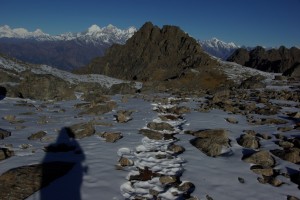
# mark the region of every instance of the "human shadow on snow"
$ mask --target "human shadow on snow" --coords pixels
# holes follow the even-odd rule
[[[73,132],[69,128],[65,127],[61,129],[61,130],[55,143],[53,143],[45,147],[46,155],[43,160],[43,164],[41,184],[43,188],[40,191],[40,199],[43,200],[67,200],[65,199],[80,200],[81,198],[81,194],[80,190],[84,173],[87,173],[87,167],[84,167],[82,162],[85,160],[85,156],[79,144],[76,140]]]

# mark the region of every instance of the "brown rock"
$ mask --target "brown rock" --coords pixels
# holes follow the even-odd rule
[[[184,192],[186,194],[191,194],[195,189],[195,185],[191,182],[183,182],[183,183],[179,185],[178,190]]]
[[[99,135],[103,138],[105,138],[106,142],[110,142],[113,143],[122,138],[123,138],[122,134],[119,132],[105,132]]]
[[[247,148],[258,149],[260,146],[259,139],[255,136],[254,136],[251,134],[243,134],[245,135],[241,135],[239,139],[237,139],[238,144],[239,144],[244,147]]]
[[[298,148],[289,148],[291,149],[282,150],[278,149],[274,150],[271,150],[271,153],[280,158],[284,160],[286,160],[293,163],[300,163],[300,149]]]
[[[0,148],[0,161],[8,158],[14,155],[14,152],[13,151],[8,149],[9,148]]]
[[[253,165],[255,166],[251,166],[250,170],[251,169],[254,173],[265,176],[272,176],[274,173],[273,168],[263,168],[263,167],[258,165]]]
[[[185,150],[185,148],[179,145],[173,144],[169,146],[168,149],[169,150],[175,153],[176,154],[180,154],[184,152]]]
[[[234,118],[225,118],[226,121],[233,124],[238,124],[238,120]]]
[[[0,139],[3,139],[7,137],[11,136],[11,132],[0,128]]]
[[[160,183],[165,184],[172,184],[177,182],[178,180],[179,179],[175,176],[161,176],[159,179]]]
[[[55,180],[64,175],[72,169],[74,165],[73,163],[63,162],[50,162],[48,163],[38,164],[36,165],[24,166],[12,169],[4,173],[0,177],[0,182],[6,184],[0,184],[0,199],[4,200],[15,199],[13,200],[21,199],[25,199],[31,195],[35,192],[48,185]]]
[[[248,156],[244,156],[242,159],[244,161],[248,163],[250,163],[262,166],[264,168],[270,168],[274,166],[275,164],[275,160],[268,151],[266,151],[262,150],[264,151],[259,151],[252,154]]]
[[[46,135],[47,133],[43,131],[38,131],[40,132],[34,133],[28,137],[28,140],[36,140],[40,139]]]
[[[93,127],[92,123],[78,123],[80,124],[75,124],[69,127],[68,127],[70,132],[71,131],[75,138],[77,139],[81,139],[85,137],[88,137],[94,135],[95,131],[94,127]]]
[[[133,166],[134,162],[131,160],[125,157],[121,157],[118,162],[119,162],[119,164],[123,167],[129,166]]]
[[[116,117],[115,115],[117,122],[121,123],[125,123],[131,120],[133,118],[131,117],[132,111],[118,111]]]
[[[150,129],[161,131],[166,130],[170,131],[174,131],[174,130],[173,126],[168,123],[164,122],[159,123],[151,122],[149,123],[148,123],[147,127]]]

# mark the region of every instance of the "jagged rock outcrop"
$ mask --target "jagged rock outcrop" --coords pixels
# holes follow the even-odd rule
[[[184,69],[202,66],[206,66],[213,63],[209,56],[203,52],[197,41],[189,36],[176,26],[165,26],[161,29],[150,22],[148,22],[143,25],[139,31],[135,33],[133,37],[128,40],[125,45],[114,45],[108,49],[104,57],[95,59],[88,67],[87,70],[91,72],[95,72],[123,79],[144,81],[151,80],[165,80],[180,76],[184,71]]]
[[[194,77],[199,76],[205,73],[211,75],[205,77],[220,83],[221,78],[217,71],[211,72],[211,66],[217,65],[217,61],[210,58],[210,56],[204,53],[197,41],[182,31],[179,27],[166,25],[161,28],[154,26],[151,22],[147,22],[128,40],[125,45],[120,45],[116,44],[109,48],[104,56],[96,58],[87,66],[77,71],[79,73],[98,73],[122,79],[130,80],[134,80],[146,82],[152,81],[161,81],[170,82],[174,80],[181,80],[181,83],[186,84],[186,82],[192,83]],[[149,85],[149,88],[154,87],[159,87],[156,85]],[[197,82],[201,81],[201,78],[197,77]],[[193,82],[193,86],[195,89],[195,85]],[[206,85],[213,85],[210,83]],[[198,84],[199,85],[204,85],[206,84]]]
[[[277,49],[273,49],[267,50],[262,47],[258,46],[257,47],[249,51],[245,49],[241,48],[236,50],[227,60],[233,62],[249,67],[264,71],[270,72],[283,73],[283,71],[285,75],[291,75],[295,70],[299,72],[300,58],[300,49],[293,47],[289,49],[283,46]],[[294,74],[300,74],[298,72]]]

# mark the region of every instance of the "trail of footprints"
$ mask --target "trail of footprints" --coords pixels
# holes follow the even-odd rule
[[[128,181],[121,186],[121,192],[126,199],[152,199],[156,200],[163,199],[194,199],[191,195],[195,188],[193,183],[187,181],[179,180],[184,170],[183,165],[185,161],[178,155],[184,151],[184,148],[175,144],[178,139],[174,136],[182,131],[180,128],[185,122],[183,115],[181,114],[183,109],[176,104],[170,105],[171,98],[168,102],[166,105],[159,104],[153,104],[154,110],[158,112],[158,117],[148,124],[145,128],[140,130],[140,133],[146,136],[141,140],[142,144],[136,146],[134,152],[127,148],[123,148],[119,149],[118,154],[120,157],[119,163],[120,167],[125,167],[130,170],[130,171],[126,178]]]

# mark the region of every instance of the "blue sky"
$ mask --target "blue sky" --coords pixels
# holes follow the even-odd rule
[[[295,45],[300,46],[300,0],[108,0],[106,1],[96,0],[1,0],[0,5],[0,26],[4,25],[8,25],[13,28],[22,27],[32,31],[38,28],[49,34],[58,34],[68,32],[80,32],[85,30],[94,23],[101,27],[112,24],[120,28],[127,28],[132,25],[139,29],[146,21],[150,21],[154,24],[160,26],[166,24],[179,26],[190,35],[197,39],[208,39],[216,37],[226,42],[235,42],[236,44],[249,46],[262,45],[268,47],[276,47],[283,45],[290,47]]]

